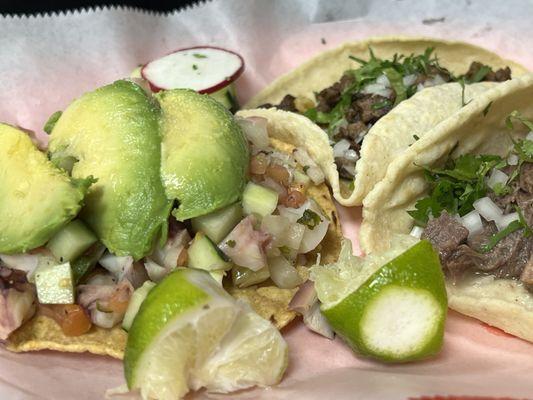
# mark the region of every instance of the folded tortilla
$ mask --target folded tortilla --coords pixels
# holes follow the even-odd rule
[[[88,333],[80,336],[71,337],[64,335],[58,324],[51,318],[38,314],[9,336],[7,347],[10,351],[20,352],[42,350],[55,350],[65,352],[87,352],[122,359],[127,340],[127,334],[120,326],[116,326],[112,329],[105,329],[93,326]],[[247,301],[257,313],[266,319],[270,320],[280,329],[287,325],[297,316],[296,312],[289,309],[289,304],[297,289],[282,289],[267,283],[243,289],[227,288],[234,297]],[[310,254],[309,265],[315,263],[316,255],[320,252],[321,262],[330,263],[336,260],[340,251],[342,234],[336,209],[328,187],[324,184],[309,187],[307,194],[316,201],[331,222],[325,237],[319,247]],[[282,152],[291,153],[297,144],[290,139],[295,137],[293,131],[298,132],[302,121],[314,125],[305,118],[295,114],[272,110],[267,117],[272,146]],[[301,266],[297,269],[301,275],[306,276],[306,269]],[[245,116],[254,116],[252,112],[247,111]]]
[[[421,137],[431,128],[458,109],[457,90],[451,88],[447,84],[425,89],[401,103],[376,123],[364,138],[359,160],[356,164],[356,176],[351,189],[348,181],[339,178],[328,136],[322,129],[308,129],[308,136],[300,143],[311,153],[313,148],[320,153],[321,166],[326,174],[335,199],[344,206],[354,206],[361,205],[364,198],[385,175],[388,165],[414,141],[413,135]],[[510,66],[514,78],[527,73],[527,69],[512,61],[503,59],[497,55],[485,49],[462,42],[453,42],[423,38],[397,37],[378,37],[359,42],[349,42],[320,54],[289,73],[280,77],[250,100],[244,108],[253,108],[266,103],[278,104],[286,94],[314,99],[314,94],[338,81],[344,72],[349,69],[357,68],[359,64],[348,57],[353,56],[367,60],[370,46],[376,57],[389,60],[396,54],[421,54],[429,47],[434,48],[440,64],[454,74],[465,73],[472,61],[477,61],[490,66],[494,69]],[[469,95],[473,97],[496,84],[484,83],[469,91]],[[433,107],[431,113],[426,111],[425,106],[430,101],[437,101],[441,107]]]
[[[512,133],[505,125],[505,118],[516,109],[526,118],[533,119],[533,73],[516,79],[502,83],[484,93],[436,126],[391,163],[385,176],[363,200],[363,221],[360,233],[360,241],[362,248],[367,254],[376,251],[381,251],[388,248],[392,237],[395,233],[409,233],[414,223],[407,210],[413,209],[417,200],[427,194],[428,185],[424,177],[422,167],[441,167],[449,157],[455,158],[464,154],[494,154],[505,157],[513,147],[513,140],[527,135],[527,130],[518,123]],[[448,281],[449,305],[452,309],[480,320],[526,340],[533,341],[533,295],[517,280],[478,276],[455,285]]]

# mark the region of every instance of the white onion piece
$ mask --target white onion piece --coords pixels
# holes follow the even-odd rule
[[[86,281],[85,285],[106,286],[112,286],[116,284],[117,283],[116,278],[112,275],[110,273],[106,272],[107,273],[98,273],[94,275],[93,275]]]
[[[530,131],[527,135],[525,139],[531,141],[533,141],[533,131]]]
[[[331,327],[323,315],[320,310],[320,302],[316,301],[309,311],[303,315],[303,321],[306,326],[311,330],[327,338],[332,339],[334,338],[334,333]]]
[[[403,82],[404,86],[409,86],[413,85],[416,81],[417,79],[417,75],[415,74],[411,74],[403,77]]]
[[[475,210],[488,221],[497,221],[502,217],[503,213],[501,209],[488,197],[484,197],[475,201],[473,204]]]
[[[513,165],[513,166],[518,164],[519,160],[519,158],[517,154],[512,153],[508,156],[507,160],[507,164],[509,165]]]
[[[345,152],[344,157],[346,160],[355,162],[356,161],[360,158],[359,157],[356,151],[352,149],[350,149]]]
[[[516,212],[508,214],[507,214],[503,216],[498,220],[495,221],[497,226],[499,230],[503,230],[504,229],[510,224],[515,221],[517,221],[521,218],[519,218],[519,214]]]
[[[277,287],[284,289],[291,289],[296,287],[302,283],[302,280],[297,271],[283,256],[278,256],[280,257],[275,257],[268,260],[268,264],[271,278]]]
[[[377,95],[389,98],[392,93],[391,89],[388,88],[384,85],[377,83],[369,83],[360,91],[365,94]]]
[[[335,158],[343,158],[347,150],[348,151],[350,147],[350,142],[346,139],[341,139],[340,141],[336,143],[333,147],[333,153]]]
[[[167,269],[172,269],[176,267],[179,256],[191,239],[190,235],[186,229],[182,229],[174,234],[169,236],[164,246],[155,250],[150,257],[154,262]]]
[[[289,309],[294,311],[302,315],[308,312],[315,303],[317,299],[317,296],[313,281],[308,280],[300,286],[298,290],[294,296],[291,300],[289,304]]]
[[[294,158],[300,165],[305,166],[315,166],[317,165],[305,149],[298,147],[293,152],[293,156]]]
[[[410,232],[410,235],[416,238],[420,239],[422,234],[424,230],[422,227],[418,226],[415,225]]]
[[[422,83],[421,84],[420,82],[417,86],[417,92],[421,91],[426,88],[425,87]]]
[[[314,201],[310,201],[310,209],[319,215],[321,222],[312,229],[305,227],[305,231],[300,245],[299,252],[302,253],[306,253],[316,248],[321,242],[325,236],[327,232],[329,224],[329,220],[323,215],[320,208]]]
[[[385,74],[381,74],[376,80],[376,84],[377,83],[386,87],[390,87],[390,82],[388,78]]]
[[[469,232],[469,236],[474,235],[480,233],[483,229],[483,225],[480,214],[476,210],[472,210],[472,211],[463,216],[460,220],[460,222]]]
[[[487,184],[490,188],[494,189],[498,184],[505,185],[506,183],[509,178],[509,176],[503,172],[497,169],[493,169],[488,179]]]
[[[272,237],[272,245],[276,247],[286,246],[286,235],[289,228],[290,222],[287,218],[279,215],[268,215],[263,218],[261,224],[261,230],[271,235]]]
[[[322,170],[317,166],[312,166],[307,169],[306,173],[313,182],[315,185],[319,185],[324,182],[325,178],[325,176]]]
[[[121,280],[122,276],[127,269],[133,264],[133,257],[129,256],[117,256],[107,251],[98,261],[101,266],[110,272],[119,280]]]
[[[124,316],[114,312],[106,312],[98,310],[98,308],[94,308],[91,312],[91,321],[97,326],[108,329],[112,328],[122,320],[123,317]]]
[[[265,248],[270,240],[271,236],[261,231],[254,230],[253,224],[257,221],[253,216],[249,216],[244,219],[234,228],[219,245],[220,250],[223,252],[237,265],[248,268],[256,272],[267,265],[266,259]],[[235,242],[231,247],[228,242]]]
[[[298,208],[294,208],[282,206],[278,206],[278,211],[281,216],[285,217],[292,223],[296,223],[298,219],[300,219],[303,215],[304,211],[309,208],[310,208],[310,202],[308,199],[303,205]]]
[[[163,267],[154,261],[147,257],[144,265],[147,273],[150,280],[157,283],[163,279],[171,270]]]
[[[286,241],[285,245],[291,249],[298,250],[300,247],[305,233],[306,227],[300,224],[296,223],[297,224],[291,224],[288,229],[286,237]]]
[[[259,117],[252,117],[250,118],[238,118],[237,122],[243,131],[247,139],[255,146],[259,149],[266,149],[269,145],[269,141],[267,129],[267,119]]]

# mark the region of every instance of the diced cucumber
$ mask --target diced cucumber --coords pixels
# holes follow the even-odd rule
[[[238,112],[239,106],[236,95],[235,89],[235,85],[232,83],[217,91],[209,94],[210,96],[222,104],[226,108],[232,112]]]
[[[80,256],[91,246],[97,241],[97,237],[80,220],[74,220],[69,223],[50,239],[46,246],[60,262],[70,261],[74,260]]]
[[[218,248],[206,235],[201,232],[197,232],[188,250],[188,266],[192,268],[201,269],[209,271],[220,270],[229,270],[233,265],[227,261],[223,253]]]
[[[43,265],[38,267],[35,274],[35,284],[36,286],[38,299],[41,304],[73,304],[75,299],[74,292],[74,287],[71,267],[69,262],[57,265]]]
[[[134,291],[131,297],[125,314],[122,323],[122,328],[127,331],[129,330],[134,319],[137,314],[140,307],[143,302],[150,291],[156,284],[151,281],[145,281],[143,285]]]
[[[241,288],[245,288],[265,281],[270,278],[270,273],[268,267],[263,267],[257,271],[253,271],[245,267],[235,266],[232,270],[232,278],[234,286]]]
[[[276,209],[278,201],[278,193],[273,190],[249,181],[244,190],[242,202],[244,213],[248,215],[252,214],[256,214],[262,217],[269,215]]]
[[[243,214],[242,206],[239,202],[209,214],[191,219],[192,227],[195,232],[201,232],[208,236],[213,242],[218,243],[233,229],[242,218]]]

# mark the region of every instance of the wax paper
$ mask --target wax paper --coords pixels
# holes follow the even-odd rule
[[[44,138],[42,127],[50,114],[65,107],[83,92],[125,76],[138,65],[178,48],[203,44],[222,46],[239,52],[246,60],[246,71],[237,84],[239,97],[242,102],[275,78],[315,54],[347,40],[356,40],[379,35],[417,35],[464,40],[487,48],[523,64],[533,70],[533,54],[530,43],[533,32],[533,3],[529,1],[462,0],[454,1],[412,1],[408,0],[356,1],[317,0],[313,1],[220,0],[205,3],[171,14],[158,14],[123,8],[81,10],[58,14],[27,17],[0,16],[0,120],[35,130]],[[448,319],[444,348],[439,356],[429,361],[405,365],[384,365],[356,357],[339,339],[331,341],[308,331],[301,323],[295,322],[283,331],[290,347],[290,366],[282,383],[275,388],[248,391],[221,398],[262,399],[400,399],[450,395],[533,398],[533,345],[507,335],[473,320],[451,312]],[[0,348],[0,399],[102,399],[106,390],[124,383],[121,363],[112,359],[85,354],[75,355],[47,351],[27,354],[12,354]],[[353,241],[357,252],[357,235],[361,211],[356,208],[350,210],[339,207],[345,235]],[[192,398],[206,398],[208,394],[198,393]]]

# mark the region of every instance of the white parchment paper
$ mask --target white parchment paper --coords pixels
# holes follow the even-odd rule
[[[201,4],[179,12],[161,15],[130,9],[100,9],[30,17],[0,17],[0,121],[18,125],[41,132],[43,124],[51,113],[63,108],[83,92],[128,75],[134,67],[177,48],[206,44],[223,46],[239,52],[246,60],[246,71],[238,83],[239,98],[244,101],[279,75],[295,67],[310,56],[348,40],[356,40],[379,35],[412,35],[464,40],[487,48],[523,64],[533,70],[533,1],[507,1],[485,0],[430,1],[390,0],[372,1],[296,0],[278,1],[256,0],[220,0]],[[310,333],[300,324],[294,324],[284,331],[291,353],[289,370],[280,386],[272,389],[258,389],[229,397],[247,399],[403,399],[434,395],[456,395],[533,398],[533,346],[516,338],[509,337],[470,319],[451,313],[447,327],[444,351],[436,358],[426,362],[400,366],[387,366],[360,359],[338,340],[331,341]],[[101,399],[106,389],[123,383],[121,362],[89,355],[72,355],[50,352],[11,354],[0,348],[0,399]],[[356,244],[360,209],[339,209],[345,234]]]

